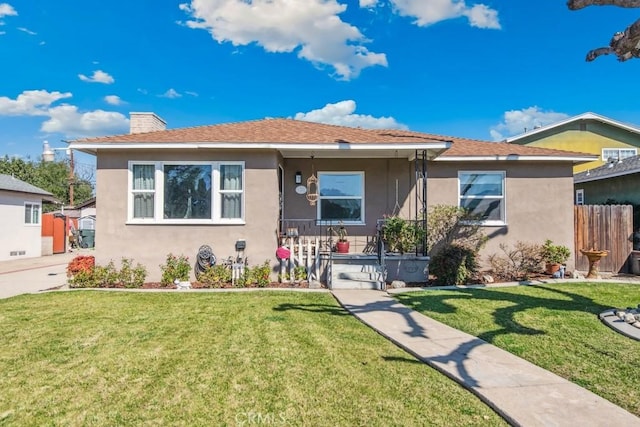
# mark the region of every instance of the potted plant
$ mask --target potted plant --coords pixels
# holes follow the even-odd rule
[[[556,272],[560,269],[561,265],[565,263],[571,255],[571,251],[568,247],[560,245],[556,245],[548,238],[542,246],[542,260],[545,262],[546,274],[552,274]]]
[[[349,242],[347,239],[347,231],[341,221],[338,228],[332,226],[328,229],[339,238],[336,244],[336,253],[349,253]]]

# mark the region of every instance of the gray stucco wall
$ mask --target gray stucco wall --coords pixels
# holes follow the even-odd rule
[[[503,243],[511,246],[518,241],[542,244],[545,239],[551,239],[554,243],[568,246],[574,254],[573,182],[572,167],[569,163],[560,164],[553,163],[513,161],[515,162],[471,162],[467,163],[447,162],[431,162],[429,170],[428,189],[429,205],[442,204],[457,205],[457,184],[458,171],[489,170],[506,171],[506,226],[483,227],[484,233],[491,238],[481,253],[484,262],[491,253],[502,253],[499,244]],[[573,255],[566,264],[569,270],[575,268]]]
[[[193,265],[199,247],[204,244],[210,245],[219,260],[235,255],[235,241],[245,238],[247,247],[245,253],[251,265],[258,265],[269,259],[273,261],[276,247],[276,233],[278,213],[277,155],[272,152],[219,152],[205,150],[173,152],[164,149],[163,151],[141,153],[117,151],[102,152],[98,154],[96,188],[97,204],[100,208],[100,217],[96,224],[96,263],[103,265],[113,260],[118,266],[122,257],[130,258],[147,266],[149,273],[148,280],[155,281],[160,279],[160,264],[164,263],[168,253],[188,255]],[[199,161],[212,160],[245,161],[245,196],[246,200],[245,225],[177,225],[127,224],[128,160],[181,161]]]
[[[283,189],[284,219],[312,219],[316,217],[316,208],[308,203],[306,197],[295,192],[294,174],[298,171],[302,172],[304,184],[312,171],[365,171],[365,224],[347,226],[353,252],[362,252],[368,238],[376,234],[376,220],[395,213],[407,218],[415,218],[416,212],[414,164],[404,159],[314,159],[283,159],[273,151],[225,151],[195,150],[191,152],[164,150],[139,153],[131,151],[103,151],[98,154],[96,194],[101,216],[96,224],[96,257],[99,265],[114,260],[117,265],[123,256],[148,266],[150,280],[159,280],[160,266],[168,253],[188,255],[193,263],[200,244],[210,244],[219,260],[235,254],[234,244],[239,238],[247,241],[246,254],[250,265],[258,265],[268,259],[275,268],[276,233],[279,214],[278,181],[278,166],[284,169]],[[175,225],[127,224],[128,164],[129,160],[180,161],[227,160],[232,161],[245,160],[245,179],[246,223],[242,225]],[[465,163],[428,161],[428,205],[443,204],[458,205],[458,171],[498,170],[506,172],[506,225],[483,228],[491,240],[482,252],[482,257],[498,251],[500,243],[512,244],[520,240],[541,243],[547,238],[574,249],[572,164],[567,163],[509,161],[505,162],[469,162]],[[322,234],[321,230],[306,230],[311,233]],[[573,269],[573,257],[567,267]]]

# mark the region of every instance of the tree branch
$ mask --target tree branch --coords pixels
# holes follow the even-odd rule
[[[592,50],[587,54],[586,61],[592,61],[602,55],[615,54],[619,61],[625,61],[632,58],[640,58],[640,18],[630,26],[623,32],[616,33],[610,42],[609,47],[605,47]]]
[[[596,6],[611,5],[619,7],[628,8],[633,8],[640,7],[640,0],[568,0],[567,5],[570,10],[578,10],[590,6]]]

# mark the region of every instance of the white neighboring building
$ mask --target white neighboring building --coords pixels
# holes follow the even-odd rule
[[[42,221],[42,200],[55,201],[54,195],[42,189],[8,175],[0,174],[0,237],[0,261],[22,258],[38,257],[42,256],[42,239],[41,235]]]

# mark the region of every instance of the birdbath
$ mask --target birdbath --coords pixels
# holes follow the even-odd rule
[[[580,252],[588,258],[589,264],[589,270],[586,278],[599,278],[599,272],[598,268],[600,260],[604,257],[608,255],[608,250],[600,250],[590,249],[588,250],[580,249]]]

